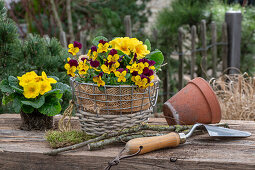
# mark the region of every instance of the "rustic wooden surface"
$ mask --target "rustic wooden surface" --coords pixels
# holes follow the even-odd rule
[[[175,148],[168,148],[141,155],[135,157],[122,160],[118,166],[111,167],[113,169],[255,169],[255,138],[253,134],[255,133],[255,121],[221,121],[229,123],[231,128],[235,129],[248,131],[252,133],[251,137],[239,139],[215,139],[211,138],[206,135],[198,135],[187,139],[187,142]],[[22,169],[26,170],[33,169],[39,170],[44,169],[64,170],[89,169],[104,169],[108,161],[110,161],[117,155],[124,145],[111,146],[99,151],[87,151],[86,147],[60,154],[56,156],[52,156],[42,155],[43,152],[51,150],[47,142],[44,138],[44,132],[36,131],[23,131],[18,129],[20,123],[20,119],[19,115],[13,114],[2,114],[0,117],[0,169],[7,170],[17,170]],[[151,123],[160,124],[166,124],[165,119],[155,118],[150,120]],[[79,128],[77,117],[73,121],[76,126],[75,128]],[[171,157],[177,157],[177,162],[170,162]]]

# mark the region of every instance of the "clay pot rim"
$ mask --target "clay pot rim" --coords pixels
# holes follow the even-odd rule
[[[210,108],[211,112],[211,123],[218,123],[221,119],[221,110],[220,105],[218,101],[217,97],[210,85],[209,85],[207,81],[200,77],[198,77],[188,82],[189,83],[191,83],[197,86],[205,97],[208,104]],[[204,87],[201,84],[205,85],[209,88],[202,88]]]

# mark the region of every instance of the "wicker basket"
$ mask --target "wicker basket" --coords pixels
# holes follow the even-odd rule
[[[96,135],[100,135],[107,132],[116,131],[120,130],[122,128],[130,127],[139,124],[148,120],[149,116],[152,112],[152,107],[155,106],[157,100],[159,85],[158,81],[154,82],[154,86],[143,89],[136,87],[138,86],[124,85],[118,85],[114,86],[110,85],[106,85],[103,90],[100,90],[96,84],[86,83],[80,83],[71,78],[71,83],[73,94],[75,98],[75,102],[77,111],[77,115],[79,116],[82,128],[86,133]]]

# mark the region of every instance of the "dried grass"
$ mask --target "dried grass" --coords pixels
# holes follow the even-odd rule
[[[251,77],[246,73],[242,74],[224,75],[216,79],[211,79],[210,82],[219,100],[221,106],[222,114],[222,118],[224,119],[241,120],[255,120],[255,77]]]

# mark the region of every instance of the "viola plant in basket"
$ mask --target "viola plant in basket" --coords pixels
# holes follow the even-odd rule
[[[42,73],[40,77],[33,71],[28,72],[20,77],[9,76],[7,80],[2,80],[0,86],[0,90],[5,94],[2,101],[4,105],[12,101],[13,103],[12,107],[16,113],[20,113],[22,121],[21,129],[26,130],[41,130],[48,129],[52,128],[53,124],[53,116],[60,113],[61,109],[62,95],[67,91],[71,91],[69,86],[58,81],[58,77],[48,77],[44,71]]]
[[[80,113],[108,115],[131,114],[139,112],[141,121],[147,120],[148,116],[141,116],[141,112],[150,111],[152,105],[156,104],[158,88],[158,80],[156,72],[160,71],[164,58],[162,52],[158,50],[151,52],[151,46],[148,39],[144,43],[135,38],[123,37],[114,38],[113,40],[109,41],[106,37],[98,36],[93,41],[94,46],[89,49],[87,55],[76,56],[76,55],[81,47],[81,44],[77,42],[69,45],[69,52],[74,55],[73,59],[68,58],[65,67],[67,74],[71,76],[71,83],[74,94],[76,98],[76,102],[78,114]],[[131,116],[129,116],[130,121]]]

